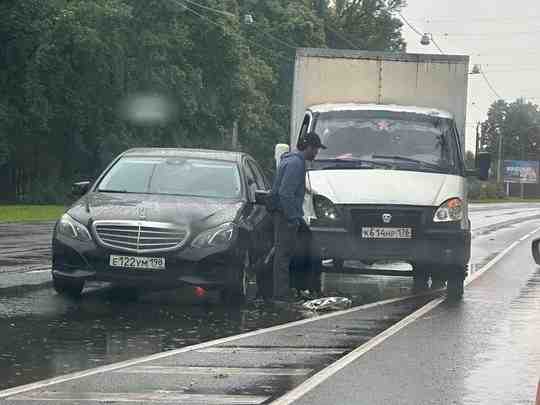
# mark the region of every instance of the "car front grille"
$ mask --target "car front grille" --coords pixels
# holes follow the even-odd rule
[[[141,253],[167,251],[173,250],[182,246],[186,241],[188,237],[188,232],[186,228],[167,223],[140,221],[94,221],[93,226],[94,234],[99,244],[106,247],[129,252]]]

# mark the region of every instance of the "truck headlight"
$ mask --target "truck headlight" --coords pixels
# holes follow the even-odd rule
[[[87,242],[92,240],[91,236],[87,228],[83,225],[75,220],[70,216],[68,214],[64,214],[60,219],[57,225],[56,229],[58,233],[70,238],[84,242]]]
[[[457,198],[454,198],[447,201],[440,206],[435,213],[433,220],[435,222],[450,222],[461,221],[463,218],[463,203],[461,199]]]
[[[192,242],[192,246],[196,248],[219,247],[225,247],[229,245],[236,235],[236,226],[232,223],[227,223],[218,227],[207,230],[199,234]]]
[[[320,195],[315,195],[313,198],[313,204],[315,213],[318,219],[322,219],[332,221],[336,221],[340,219],[339,213],[334,203],[327,198]]]

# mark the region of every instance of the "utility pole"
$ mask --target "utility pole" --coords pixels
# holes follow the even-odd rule
[[[499,136],[498,155],[498,161],[497,180],[497,184],[501,183],[502,161],[502,157],[503,139],[502,132],[499,127],[498,129],[497,127],[497,132]]]
[[[235,152],[238,148],[238,121],[236,120],[235,119],[233,123],[232,136],[232,148]]]

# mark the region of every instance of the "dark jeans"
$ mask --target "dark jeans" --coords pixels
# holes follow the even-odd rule
[[[309,227],[305,224],[298,226],[293,225],[288,222],[282,214],[276,213],[274,216],[274,232],[275,238],[274,245],[275,249],[273,265],[273,296],[277,298],[283,298],[289,296],[291,287],[300,290],[309,290],[320,293],[321,291],[321,258],[313,252],[312,245],[312,235]]]
[[[274,249],[275,247],[273,266],[273,294],[274,298],[285,298],[289,297],[291,287],[290,282],[289,266],[296,246],[298,235],[298,226],[290,223],[286,219],[281,213],[274,213]]]
[[[313,248],[313,237],[310,229],[306,226],[299,226],[297,241],[294,253],[290,265],[291,286],[298,290],[309,290],[315,293],[321,293],[321,281],[322,261],[320,255],[315,252]]]

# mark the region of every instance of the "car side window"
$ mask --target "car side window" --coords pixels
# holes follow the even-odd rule
[[[258,190],[266,190],[268,189],[268,185],[266,181],[265,180],[264,176],[259,168],[256,163],[248,159],[247,163],[254,175],[255,184],[256,184]]]
[[[249,162],[248,160],[244,161],[244,169],[246,177],[248,194],[249,198],[251,199],[255,198],[255,192],[258,187],[258,186],[254,172]]]

